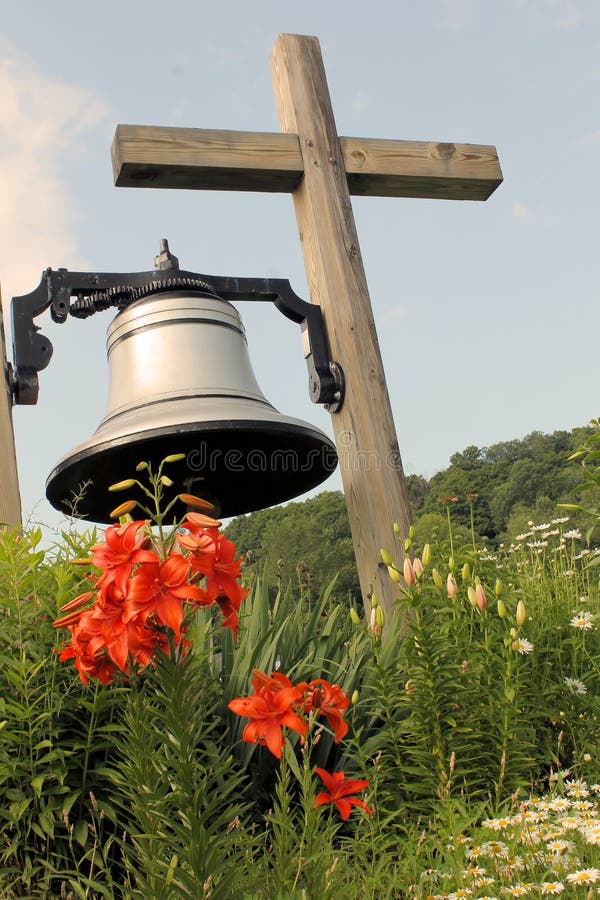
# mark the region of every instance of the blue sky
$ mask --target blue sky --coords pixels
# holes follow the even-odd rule
[[[596,348],[600,330],[597,167],[600,148],[600,5],[594,0],[434,0],[357,3],[224,2],[219,5],[180,1],[61,3],[28,2],[13,6],[0,27],[0,277],[6,320],[9,297],[32,291],[45,267],[127,272],[150,269],[161,237],[168,238],[183,267],[204,273],[288,277],[297,293],[308,296],[291,197],[282,195],[116,189],[111,181],[110,146],[116,123],[279,131],[267,60],[279,32],[314,34],[320,39],[340,135],[496,144],[506,181],[486,203],[368,198],[355,198],[353,204],[405,470],[429,475],[446,466],[453,451],[584,424],[599,413],[600,368]],[[63,454],[90,435],[103,417],[107,384],[104,333],[111,314],[81,322],[43,325],[56,350],[49,368],[42,373],[39,405],[14,410],[23,509],[36,520],[57,521],[44,499],[45,476]],[[328,414],[309,403],[299,331],[273,309],[252,310],[241,307],[258,382],[274,405],[331,433]],[[340,488],[337,474],[324,487]]]

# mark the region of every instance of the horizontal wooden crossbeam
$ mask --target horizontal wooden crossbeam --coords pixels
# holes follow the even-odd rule
[[[225,131],[186,128],[118,125],[112,145],[112,159],[115,184],[120,187],[135,187],[272,192],[293,192],[301,181],[304,170],[301,150],[297,134]],[[350,194],[360,196],[407,197],[464,200],[486,200],[503,180],[496,150],[493,146],[341,137],[340,141]],[[314,164],[327,165],[332,159],[316,160]]]

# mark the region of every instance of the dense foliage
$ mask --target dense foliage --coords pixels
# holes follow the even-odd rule
[[[211,579],[238,572],[229,552],[222,557],[212,522],[168,533],[159,529],[141,541],[141,529],[124,525],[118,540],[136,539],[122,560],[107,559],[109,544],[98,545],[98,537],[66,535],[54,551],[40,551],[40,533],[0,532],[0,892],[3,898],[263,898],[301,900],[305,897],[438,898],[556,895],[576,897],[600,880],[600,614],[599,553],[586,545],[582,533],[564,513],[529,527],[497,552],[479,547],[474,528],[463,546],[455,538],[456,503],[445,503],[450,541],[420,546],[413,537],[383,554],[399,598],[390,622],[376,604],[367,620],[336,596],[333,583],[319,595],[251,577],[252,591],[235,606],[240,618],[237,639],[226,607],[208,597]],[[104,668],[78,665],[83,684],[53,624],[63,606],[77,610],[81,629],[125,567],[131,582],[156,562],[139,555],[130,569],[128,559],[152,543],[166,560],[181,547],[209,574],[201,597],[170,576],[160,588],[161,573],[143,589],[153,600],[145,621],[165,636],[150,664],[122,660],[107,622],[101,649],[118,662],[103,685]],[[600,481],[600,428],[599,424],[576,455],[583,471],[586,516],[600,521],[595,497]],[[175,631],[157,616],[168,593],[170,605],[181,592],[189,609]],[[91,582],[74,560],[99,561],[93,581],[96,607],[85,613],[80,602]],[[130,622],[141,598],[125,590],[123,608]],[[196,585],[199,572],[190,568],[187,583]],[[78,626],[68,619],[72,641]]]
[[[570,432],[558,431],[548,435],[534,432],[522,439],[504,442],[481,448],[471,446],[453,455],[447,468],[428,479],[418,475],[407,476],[407,488],[419,544],[449,539],[446,510],[439,503],[445,498],[457,498],[452,511],[454,535],[459,544],[468,542],[473,511],[478,538],[494,547],[526,530],[528,520],[542,521],[556,516],[558,502],[573,501],[573,491],[581,479],[579,466],[567,464],[568,458],[590,433],[589,428],[578,428]],[[235,518],[227,527],[227,533],[250,563],[248,570],[267,577],[270,586],[293,583],[297,592],[317,596],[337,573],[335,596],[357,601],[360,591],[344,498],[340,492],[325,492],[312,499]],[[590,523],[583,517],[583,527]]]

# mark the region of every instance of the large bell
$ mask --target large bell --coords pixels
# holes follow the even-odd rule
[[[168,467],[168,473],[175,485],[173,491],[197,494],[214,502],[220,516],[231,516],[274,505],[310,490],[330,475],[338,461],[332,440],[311,424],[281,415],[263,396],[251,368],[243,325],[236,309],[230,303],[208,293],[176,290],[169,293],[151,294],[122,310],[108,328],[109,393],[107,411],[93,437],[79,446],[60,461],[47,479],[46,494],[52,505],[66,512],[81,484],[89,484],[75,511],[94,522],[108,522],[110,509],[121,499],[137,499],[134,490],[118,496],[106,492],[110,484],[135,475],[135,465],[144,460],[156,465],[169,454],[185,453],[185,459]]]

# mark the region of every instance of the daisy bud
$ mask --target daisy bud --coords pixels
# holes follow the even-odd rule
[[[148,463],[144,461],[141,461],[141,462],[137,464],[136,469],[137,472],[145,471],[148,467]]]
[[[174,485],[172,479],[165,475],[162,475],[160,480],[162,485],[166,487],[170,487]]]
[[[504,602],[502,599],[498,599],[497,604],[497,610],[498,614],[501,619],[505,619],[506,615],[506,607]]]
[[[422,576],[424,569],[422,561],[419,557],[415,557],[413,561],[413,570],[415,575],[417,579]]]
[[[587,763],[591,762],[592,761],[592,757],[591,754],[587,753],[584,753],[583,756],[583,761]]]
[[[129,500],[131,501],[126,501],[118,506],[109,514],[111,518],[119,518],[128,514],[137,506],[137,502],[133,500]]]
[[[185,459],[185,454],[181,453],[176,454],[172,454],[166,457],[163,461],[165,463],[172,463],[180,461]]]
[[[502,582],[498,577],[496,580],[494,591],[496,597],[500,597],[502,593],[504,587]]]
[[[430,561],[431,552],[430,543],[425,543],[422,554],[422,562],[424,567],[427,567]]]
[[[461,572],[461,576],[463,583],[467,581],[469,579],[470,573],[470,568],[468,563],[465,563],[462,568]]]
[[[458,592],[458,588],[456,580],[451,571],[447,576],[446,587],[448,597],[452,599],[456,596]]]
[[[432,568],[432,577],[435,585],[438,589],[442,589],[444,585],[442,577],[437,569],[438,568]]]
[[[356,627],[360,624],[360,617],[357,611],[354,607],[350,607],[350,616],[351,620]]]
[[[127,479],[120,482],[113,484],[108,487],[108,492],[116,492],[130,489],[131,487],[135,486],[136,483],[134,479]]]
[[[380,627],[378,628],[383,628],[385,621],[385,616],[383,608],[380,606],[378,606],[375,611],[376,615],[376,624]]]
[[[401,583],[401,574],[397,569],[392,566],[387,566],[388,573],[391,580],[397,583]]]
[[[480,611],[484,611],[487,607],[487,600],[484,587],[478,582],[475,588],[475,593],[477,606]]]
[[[408,587],[412,587],[416,582],[416,578],[415,574],[410,558],[406,557],[404,561],[403,570],[403,575],[405,583]]]
[[[355,690],[352,695],[351,698],[351,704],[355,706],[358,702],[359,698],[359,694],[358,690]]]
[[[475,591],[472,586],[469,586],[467,590],[467,594],[469,601],[473,608],[477,608],[477,599]]]
[[[518,627],[522,627],[525,623],[527,618],[526,607],[522,600],[519,600],[517,605],[516,612],[516,622]]]
[[[388,552],[384,549],[382,548],[380,551],[380,555],[382,560],[384,564],[388,567],[392,565],[392,559]]]

